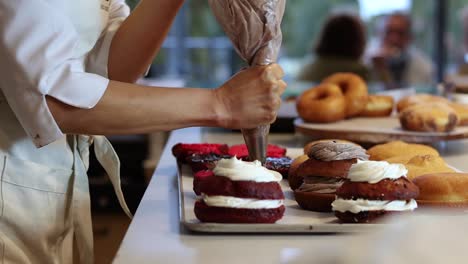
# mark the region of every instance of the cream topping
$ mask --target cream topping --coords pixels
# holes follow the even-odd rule
[[[205,194],[202,194],[202,199],[208,206],[217,207],[239,208],[248,209],[268,209],[277,208],[283,205],[283,200],[270,200],[260,199],[242,198],[227,196],[209,196]]]
[[[267,182],[278,182],[282,180],[281,174],[275,171],[269,170],[261,165],[260,161],[247,162],[245,161],[239,160],[235,157],[228,159],[222,159],[217,162],[216,166],[213,170],[214,174],[219,176],[223,176],[228,178],[233,181],[244,181]]]
[[[408,171],[403,164],[391,164],[385,161],[358,161],[358,162],[352,165],[348,173],[348,179],[352,182],[367,182],[373,184],[378,182],[384,179],[397,179],[401,177],[405,177]]]
[[[332,204],[333,211],[345,212],[358,213],[364,211],[376,211],[380,210],[391,211],[411,211],[417,208],[417,202],[413,199],[407,201],[403,200],[385,201],[360,199],[352,200],[337,198]]]
[[[366,152],[366,150],[358,145],[350,143],[333,141],[325,141],[323,142],[319,142],[313,145],[310,149],[308,155],[310,157],[318,160],[325,161],[341,160],[354,159],[368,160],[369,156]]]

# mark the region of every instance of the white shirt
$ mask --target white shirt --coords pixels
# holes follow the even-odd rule
[[[123,0],[0,0],[0,89],[20,124],[37,147],[44,146],[64,137],[47,106],[44,96],[49,95],[68,105],[88,109],[94,107],[103,95],[109,82],[107,78],[107,63],[110,44],[115,33],[122,22],[129,14],[129,9]]]

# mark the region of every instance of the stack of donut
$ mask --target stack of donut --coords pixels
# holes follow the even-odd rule
[[[334,122],[356,116],[365,116],[372,117],[389,115],[393,109],[393,98],[389,96],[377,95],[368,95],[367,85],[359,76],[352,73],[337,73],[328,77],[320,84],[307,90],[299,97],[296,105],[299,116],[306,122],[321,123],[325,123]]]
[[[456,125],[468,125],[468,106],[462,104],[454,103],[445,98],[438,96],[427,94],[418,94],[405,97],[398,102],[397,107],[399,114],[399,119],[403,129],[414,131],[429,132],[449,132],[455,129]]]

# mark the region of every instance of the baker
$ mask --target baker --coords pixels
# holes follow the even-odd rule
[[[88,180],[86,173],[88,165],[88,148],[93,142],[96,155],[110,177],[123,209],[130,215],[120,188],[119,161],[107,138],[87,135],[142,133],[192,126],[218,126],[228,128],[251,128],[274,121],[284,87],[282,69],[276,64],[244,70],[215,90],[190,88],[171,89],[131,84],[143,75],[159,50],[166,35],[183,0],[142,0],[131,15],[124,0],[42,0],[16,0],[12,1],[0,1],[0,225],[0,263],[72,263],[74,244],[78,250],[81,263],[93,263],[93,250]]]

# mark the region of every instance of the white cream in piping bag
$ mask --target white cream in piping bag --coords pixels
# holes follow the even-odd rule
[[[348,173],[348,179],[352,182],[367,182],[373,184],[385,179],[397,179],[403,176],[407,177],[406,176],[408,171],[403,164],[391,164],[385,161],[364,161],[358,160],[358,162],[352,165]]]
[[[406,211],[413,210],[417,208],[417,204],[414,199],[407,201],[402,200],[386,201],[373,200],[359,199],[353,200],[337,198],[332,204],[333,211],[345,212],[358,213],[362,211],[376,211],[380,210],[391,211]]]
[[[217,162],[216,166],[213,170],[214,174],[219,176],[223,176],[228,178],[233,181],[244,181],[267,182],[278,182],[282,180],[281,174],[275,171],[269,170],[262,166],[259,161],[248,162],[239,160],[235,157],[228,159],[222,159]]]

